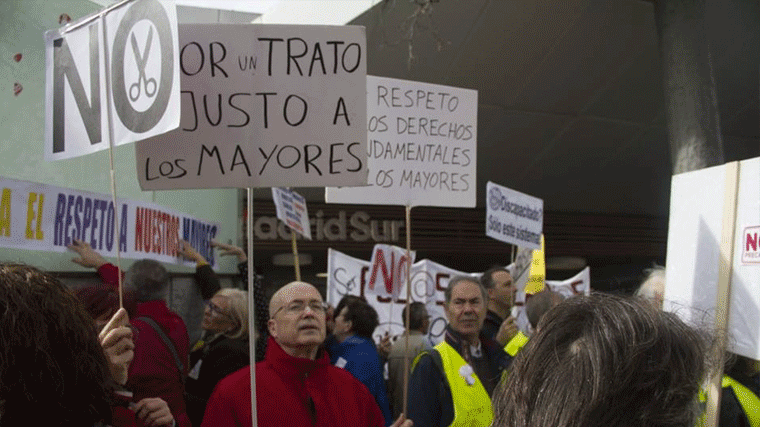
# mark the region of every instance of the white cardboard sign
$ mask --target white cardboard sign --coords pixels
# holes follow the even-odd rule
[[[376,204],[415,206],[471,207],[476,205],[477,125],[477,91],[418,82],[380,77],[367,76],[367,111],[369,171],[368,186],[349,188],[326,188],[327,203]]]
[[[276,210],[277,218],[284,222],[290,229],[302,235],[311,241],[311,230],[306,201],[301,195],[289,189],[273,187],[272,194]]]
[[[486,188],[486,235],[500,241],[531,249],[541,249],[540,239],[543,231],[543,200],[525,194],[499,185],[489,181]]]
[[[321,186],[366,184],[366,40],[364,28],[355,26],[271,25],[211,25],[189,24],[179,26],[182,120],[178,130],[137,143],[137,171],[141,188],[145,190],[192,188]]]
[[[176,9],[173,0],[135,0],[120,7],[99,12],[71,25],[45,33],[46,66],[46,98],[45,159],[58,160],[80,156],[109,148],[110,137],[108,115],[112,116],[114,145],[122,145],[167,132],[180,125],[180,91]]]
[[[723,202],[725,190],[725,166],[717,166],[692,172],[675,175],[672,182],[666,273],[666,287],[664,297],[664,308],[677,314],[687,321],[698,326],[713,328],[719,276],[718,266],[722,228]],[[760,225],[760,158],[740,162],[740,169],[737,214],[734,233],[734,249],[728,329],[728,350],[753,359],[760,359],[760,266],[756,261],[758,250],[757,230]]]

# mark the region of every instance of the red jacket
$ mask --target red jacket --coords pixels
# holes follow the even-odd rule
[[[134,340],[135,344],[134,357],[129,369],[126,388],[134,393],[133,401],[137,402],[147,397],[159,397],[166,401],[176,421],[178,427],[190,427],[184,399],[184,379],[188,372],[189,356],[189,338],[185,323],[180,316],[169,309],[163,299],[138,303],[136,316],[129,322],[138,330]],[[140,317],[148,317],[154,320],[164,331],[174,344],[179,357],[184,366],[184,370],[180,372],[173,356],[155,330],[147,323],[136,319]],[[109,285],[118,285],[118,267],[111,264],[106,264],[97,269],[103,281]]]
[[[348,372],[331,365],[325,351],[315,360],[292,357],[284,352],[270,336],[265,360],[256,364],[256,390],[258,427],[304,426],[337,427],[341,426],[384,427],[385,423],[382,413],[368,389]],[[250,387],[250,367],[246,367],[228,376],[218,384],[207,405],[202,427],[233,426],[247,427],[252,426]]]

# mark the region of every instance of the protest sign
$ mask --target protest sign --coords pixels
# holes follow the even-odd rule
[[[667,282],[664,297],[664,309],[675,312],[686,321],[702,327],[714,327],[720,273],[719,264],[723,255],[720,249],[722,238],[723,211],[727,165],[674,175],[672,183],[666,271]],[[757,198],[760,193],[760,159],[756,158],[740,162],[738,198],[734,232],[733,258],[724,262],[731,267],[728,329],[728,351],[755,359],[760,359],[760,331],[757,327],[760,322],[760,264],[756,263],[758,252],[757,230],[760,225],[760,205]]]
[[[311,234],[310,223],[305,199],[297,193],[289,189],[273,187],[272,192],[273,200],[275,205],[277,218],[284,222],[290,229],[302,235],[311,241]]]
[[[540,243],[540,249],[534,250],[532,252],[532,259],[529,271],[528,279],[524,288],[524,292],[528,294],[534,294],[544,289],[546,273],[544,247],[544,238],[541,234]]]
[[[192,188],[321,186],[366,184],[366,40],[364,28],[355,26],[241,25],[194,25],[179,25],[182,119],[178,130],[137,143],[137,173],[142,190]]]
[[[410,251],[408,257],[406,249],[397,246],[382,244],[375,244],[372,256],[370,263],[371,267],[368,285],[368,292],[371,293],[384,296],[392,296],[394,300],[398,298],[402,285],[407,281],[407,272],[414,262],[416,255],[416,251]]]
[[[371,266],[370,262],[351,257],[333,249],[328,250],[327,302],[335,307],[344,295],[364,296],[368,302],[378,313],[380,322],[373,335],[378,342],[388,331],[392,337],[404,333],[403,321],[401,315],[403,307],[406,303],[406,285],[404,281],[400,290],[401,299],[395,299],[391,305],[391,298],[374,294],[369,294],[368,287]],[[444,300],[443,291],[446,287],[450,278],[459,274],[465,274],[427,260],[423,260],[414,264],[411,271],[412,301],[424,302],[431,319],[428,337],[433,344],[442,341],[447,322],[444,310]]]
[[[45,145],[45,158],[50,161],[75,157],[110,148],[109,139],[113,136],[113,145],[121,145],[164,133],[180,125],[180,90],[176,8],[172,0],[136,0],[121,4],[89,16],[71,25],[45,33],[46,68]]]
[[[390,78],[367,76],[368,158],[368,186],[348,188],[326,188],[327,203],[378,204],[413,206],[472,207],[476,205],[477,126],[477,91]]]
[[[543,200],[512,190],[489,181],[486,188],[486,235],[497,240],[523,247],[534,249],[541,249],[540,239],[543,225]]]
[[[110,196],[0,177],[0,246],[4,247],[44,251],[65,252],[74,239],[81,240],[91,245],[94,250],[107,257],[116,257],[118,245],[123,257],[134,259],[150,258],[161,262],[188,265],[194,265],[194,261],[187,261],[178,256],[179,239],[187,240],[193,248],[206,258],[212,266],[216,266],[216,260],[209,242],[219,234],[219,224],[195,218],[175,210],[151,203],[118,199],[115,207]],[[119,230],[115,229],[114,217],[117,212],[119,219]]]

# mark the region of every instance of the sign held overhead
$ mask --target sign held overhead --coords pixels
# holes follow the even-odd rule
[[[311,240],[311,230],[306,201],[301,195],[289,189],[272,187],[272,195],[276,210],[277,218],[284,222],[290,229],[298,233]]]
[[[109,139],[113,136],[113,145],[122,145],[166,132],[177,127],[180,121],[180,91],[176,9],[172,0],[137,0],[121,4],[87,17],[75,24],[45,33],[46,62],[46,117],[45,156],[48,161],[75,157],[110,148]]]
[[[413,206],[473,207],[476,203],[477,105],[477,91],[390,78],[368,76],[367,80],[368,186],[349,188],[327,188],[326,199],[329,203],[378,204]]]
[[[486,188],[486,235],[500,241],[531,249],[541,249],[541,238],[543,223],[543,200],[512,190],[489,181]]]
[[[322,186],[366,184],[366,39],[363,27],[348,26],[246,25],[179,25],[182,120],[178,130],[137,143],[137,172],[142,190],[193,188]]]

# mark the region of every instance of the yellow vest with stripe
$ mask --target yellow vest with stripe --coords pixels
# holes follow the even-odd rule
[[[468,385],[464,376],[460,375],[460,370],[467,364],[458,352],[444,341],[434,347],[441,356],[445,376],[451,391],[454,411],[454,418],[451,427],[469,427],[490,426],[493,419],[493,411],[490,398],[480,380],[475,373],[470,374],[474,380],[473,385]]]
[[[518,330],[518,333],[508,342],[504,348],[504,351],[508,354],[513,357],[526,345],[530,338],[528,337]]]
[[[751,427],[760,427],[760,399],[749,389],[734,379],[726,375],[724,375],[722,379],[722,388],[731,388],[736,396],[743,411],[749,421]],[[703,414],[698,423],[699,427],[705,425],[706,419],[706,414]],[[700,400],[704,402],[706,398],[704,391],[700,391]]]

